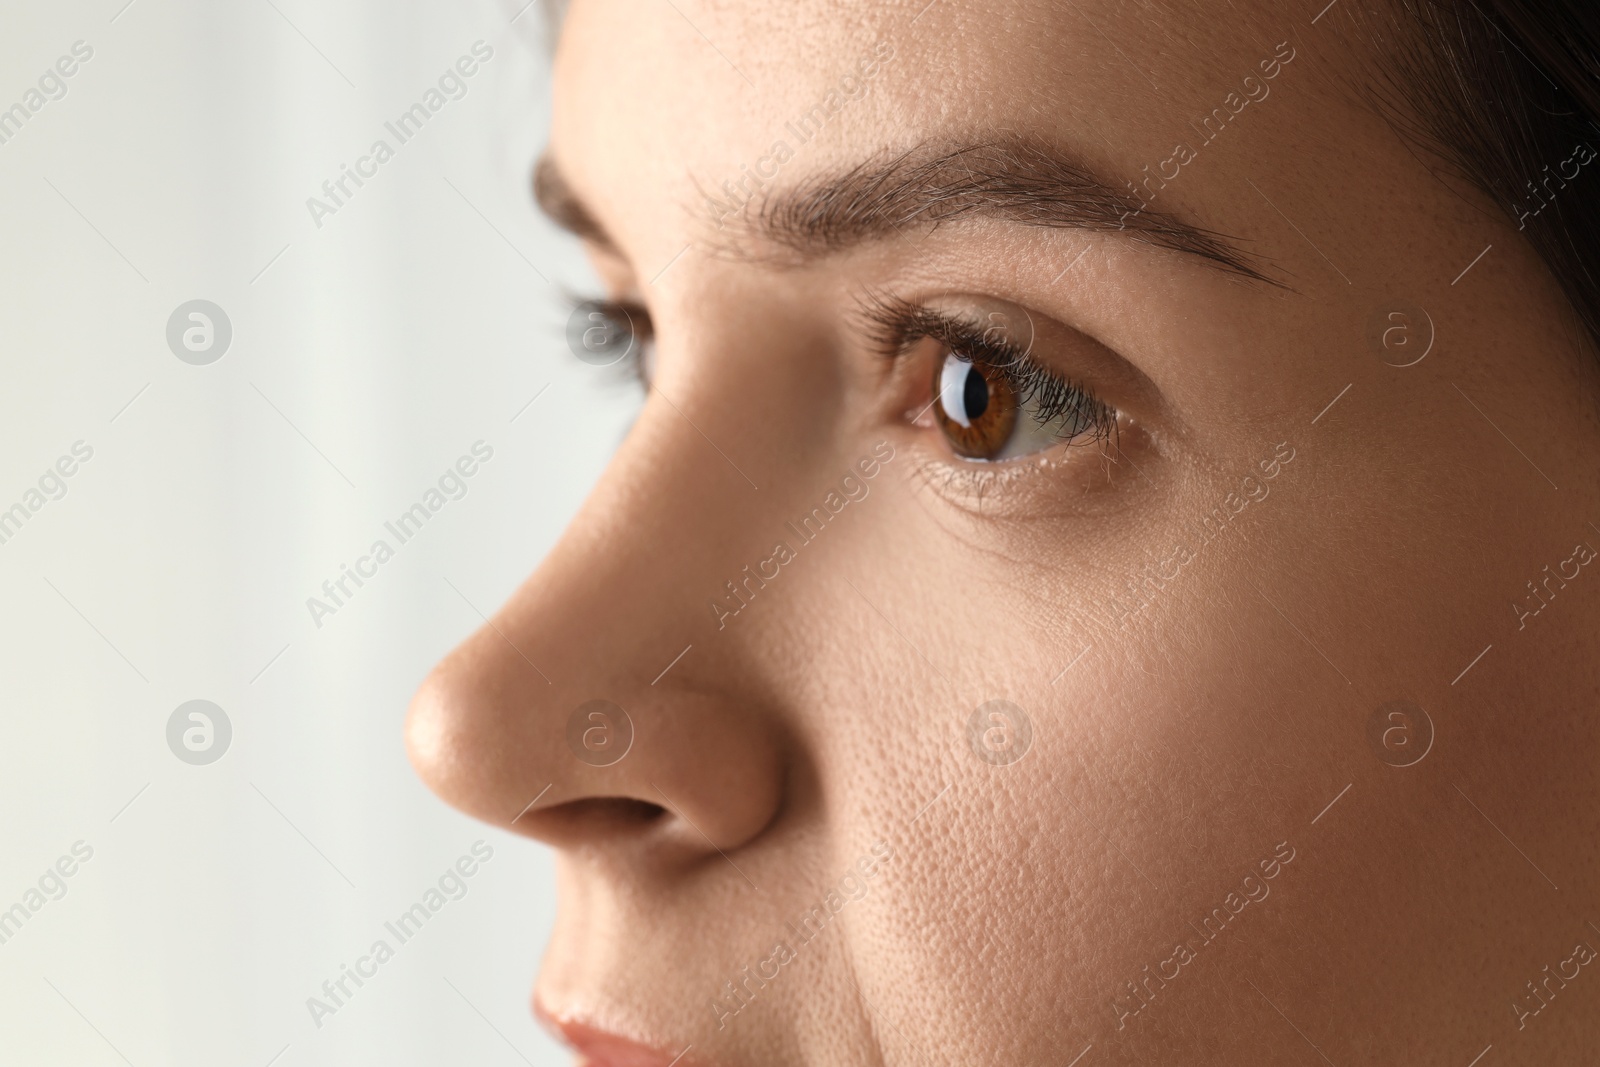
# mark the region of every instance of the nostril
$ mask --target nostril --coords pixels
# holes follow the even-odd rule
[[[630,797],[597,797],[572,800],[546,809],[541,813],[546,820],[563,822],[568,828],[584,836],[623,833],[643,829],[666,815],[666,809],[659,805]]]

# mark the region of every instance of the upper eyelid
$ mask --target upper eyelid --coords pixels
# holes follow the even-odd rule
[[[860,301],[858,312],[860,323],[875,347],[886,356],[896,357],[902,354],[919,339],[928,338],[956,347],[953,342],[969,343],[980,335],[981,328],[977,323],[898,297],[870,294]]]
[[[1048,375],[1054,374],[1033,361],[1027,352],[1006,339],[991,339],[989,327],[975,319],[938,310],[898,297],[870,294],[861,301],[858,311],[862,326],[877,350],[887,358],[897,358],[904,355],[916,341],[927,337],[997,369],[1029,368]]]

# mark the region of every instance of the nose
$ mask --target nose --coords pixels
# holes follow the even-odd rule
[[[631,844],[683,858],[745,846],[772,822],[782,803],[785,772],[781,725],[740,645],[708,624],[706,589],[716,589],[716,563],[734,557],[738,533],[724,516],[737,513],[729,498],[751,488],[722,464],[709,463],[692,414],[652,398],[597,486],[551,554],[500,609],[435,667],[412,701],[406,724],[407,751],[420,776],[443,799],[471,815],[563,848]]]

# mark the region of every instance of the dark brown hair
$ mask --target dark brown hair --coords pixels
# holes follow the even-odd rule
[[[1600,337],[1600,161],[1600,0],[1392,0],[1418,34],[1403,33],[1396,55],[1395,86],[1409,105],[1411,129],[1470,182],[1503,207],[1549,268],[1594,340]]]

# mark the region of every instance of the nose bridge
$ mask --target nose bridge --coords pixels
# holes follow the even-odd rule
[[[736,558],[745,516],[757,512],[757,489],[696,424],[712,422],[658,394],[648,402],[634,429],[556,547],[504,606],[437,666],[413,702],[406,733],[413,760],[433,789],[470,814],[562,845],[606,833],[650,833],[686,849],[731,849],[760,832],[780,805],[783,780],[781,725],[761,698],[735,643],[711,640],[706,589],[714,589],[717,560]],[[736,448],[737,429],[719,433]]]
[[[705,627],[707,590],[716,588],[729,560],[741,558],[753,537],[766,527],[761,514],[777,500],[773,487],[761,493],[751,475],[765,473],[773,448],[762,436],[772,431],[753,418],[750,393],[730,378],[706,375],[709,381],[673,383],[671,395],[656,387],[633,429],[558,544],[501,614],[518,630],[538,634],[552,652],[574,668],[573,675],[623,685],[641,675],[647,684]]]

